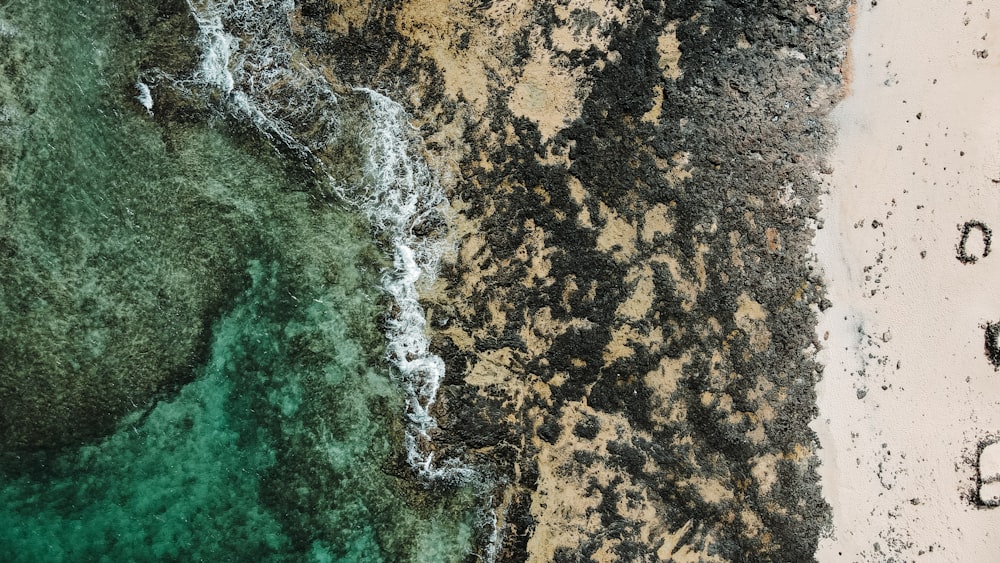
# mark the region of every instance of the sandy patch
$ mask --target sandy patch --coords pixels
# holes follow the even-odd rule
[[[637,437],[648,439],[643,433],[635,431],[624,417],[598,411],[580,403],[569,403],[560,410],[560,422],[566,426],[558,441],[551,445],[536,438],[533,443],[540,450],[537,456],[539,479],[530,510],[538,525],[528,543],[529,562],[552,561],[560,548],[573,552],[594,535],[596,530],[604,529],[598,508],[602,498],[599,489],[610,485],[620,479],[619,471],[603,462],[582,467],[576,459],[582,453],[606,459],[609,455],[608,444],[615,442],[631,443]],[[660,512],[663,508],[662,502],[646,488],[638,486],[618,499],[616,510],[622,517],[644,523],[638,529],[638,539],[648,544],[659,545],[658,552],[662,560],[682,562],[700,562],[723,561],[708,554],[709,548],[695,549],[682,543],[693,522],[672,531],[663,526]],[[733,495],[722,483],[714,479],[697,477],[678,485],[694,487],[713,502],[723,502]],[[593,561],[619,561],[621,557],[613,551],[621,540],[609,538],[592,557]],[[589,417],[601,426],[594,438],[581,438],[569,430]]]
[[[853,92],[834,113],[840,128],[831,184],[816,245],[833,305],[823,316],[818,333],[825,346],[820,356],[827,367],[819,389],[819,417],[813,426],[820,435],[824,495],[833,508],[834,532],[820,544],[819,561],[995,561],[1000,509],[975,506],[976,454],[981,443],[1000,433],[1000,376],[988,360],[985,348],[985,323],[1000,321],[1000,305],[993,289],[1000,278],[1000,256],[980,257],[984,249],[980,231],[971,233],[968,251],[980,258],[972,265],[958,260],[959,226],[976,219],[995,229],[1000,226],[997,156],[1000,152],[1000,49],[1000,19],[990,17],[989,4],[976,2],[912,3],[885,1],[860,3],[853,45]]]
[[[345,35],[353,29],[361,29],[373,11],[370,1],[357,1],[332,4],[333,8],[332,12],[327,18],[326,25],[326,29],[331,32],[341,35]],[[300,6],[296,11],[301,12]]]
[[[751,345],[757,352],[763,352],[769,347],[771,340],[771,334],[766,325],[767,313],[761,304],[749,297],[746,293],[742,293],[737,300],[737,310],[734,316],[735,324],[749,336]]]
[[[584,75],[583,68],[574,68],[562,65],[550,56],[543,56],[531,61],[525,68],[521,78],[514,87],[510,100],[510,110],[536,122],[543,139],[549,138],[578,117],[582,108],[584,97],[576,94]]]
[[[410,0],[402,5],[397,22],[399,32],[418,42],[426,49],[426,54],[434,60],[443,74],[447,91],[454,98],[461,96],[473,105],[478,115],[485,109],[491,84],[487,73],[502,66],[496,52],[503,47],[499,42],[477,30],[484,27],[474,19],[470,9],[462,1]]]
[[[676,80],[682,76],[682,71],[679,65],[681,55],[680,44],[676,34],[678,22],[675,21],[670,23],[658,39],[657,52],[659,56],[658,65],[663,72],[665,77]]]
[[[408,0],[402,4],[396,22],[397,31],[420,44],[424,56],[432,59],[443,75],[446,94],[453,99],[463,99],[471,105],[470,115],[479,118],[485,116],[488,102],[494,94],[506,99],[511,111],[535,122],[544,141],[579,117],[589,87],[585,78],[587,67],[570,56],[591,49],[606,53],[612,28],[627,21],[630,9],[604,0],[575,0],[555,6],[551,15],[529,0],[491,3],[485,7],[458,1]],[[665,75],[679,77],[680,50],[675,26],[667,29],[660,43],[659,56]],[[364,21],[368,9],[341,10],[328,21],[327,29],[342,33]],[[518,51],[518,42],[525,31],[529,32],[532,48],[525,59]],[[538,23],[541,18],[553,17],[547,40],[540,35],[543,29]],[[604,60],[592,63],[600,67]]]

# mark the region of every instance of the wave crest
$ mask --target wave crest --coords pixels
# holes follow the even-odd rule
[[[452,459],[437,465],[428,447],[436,421],[430,412],[445,372],[444,360],[430,351],[425,315],[419,300],[418,283],[433,281],[443,249],[445,193],[423,158],[422,139],[409,124],[405,108],[388,97],[368,88],[341,88],[330,83],[322,74],[298,61],[289,21],[295,3],[287,1],[187,0],[200,30],[201,62],[192,81],[213,90],[225,112],[253,123],[262,134],[299,154],[326,176],[331,190],[366,216],[379,240],[385,241],[393,259],[393,268],[383,274],[382,286],[396,305],[386,324],[387,358],[397,368],[407,394],[405,444],[409,463],[423,478],[481,482],[478,472]],[[346,172],[338,162],[354,153],[362,169]]]

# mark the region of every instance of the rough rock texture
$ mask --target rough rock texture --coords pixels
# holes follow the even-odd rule
[[[451,190],[457,251],[427,304],[438,351],[446,358],[450,372],[440,402],[439,456],[457,456],[495,469],[504,484],[496,493],[504,536],[500,560],[611,561],[803,561],[812,559],[817,537],[830,518],[816,479],[815,436],[807,425],[815,415],[814,317],[824,295],[807,257],[830,130],[824,117],[842,93],[849,10],[848,2],[601,1],[505,2],[410,0],[389,4],[305,1],[298,13],[304,47],[343,82],[373,84],[409,105]]]
[[[407,105],[450,192],[455,251],[425,303],[434,331],[434,345],[450,369],[438,405],[437,458],[458,457],[495,473],[502,539],[500,561],[804,561],[812,559],[818,535],[830,518],[815,476],[815,436],[807,425],[815,414],[814,314],[823,301],[823,290],[806,256],[818,204],[818,176],[830,134],[825,116],[842,93],[849,10],[848,1],[779,2],[562,0],[557,2],[444,0],[365,1],[302,0],[292,21],[299,47],[336,83],[374,86]]]

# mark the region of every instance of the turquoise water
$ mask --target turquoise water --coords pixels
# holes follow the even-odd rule
[[[377,286],[390,261],[372,242],[366,219],[317,194],[311,174],[253,136],[205,113],[157,123],[133,97],[143,46],[129,26],[134,23],[109,2],[31,1],[0,1],[0,301],[0,554],[2,561],[192,560],[461,561],[482,535],[477,507],[482,502],[472,487],[415,484],[403,447],[404,393],[386,363],[380,319],[388,302]]]

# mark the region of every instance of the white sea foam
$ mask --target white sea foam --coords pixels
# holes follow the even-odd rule
[[[201,8],[196,8],[193,2],[189,0],[189,5],[201,32],[200,40],[202,51],[202,57],[201,64],[196,77],[205,83],[219,88],[224,93],[228,94],[232,92],[235,86],[235,80],[229,66],[233,53],[238,47],[238,40],[223,29],[222,16],[229,3],[219,4],[212,2],[203,2]]]
[[[266,137],[298,153],[328,178],[331,189],[368,218],[378,240],[388,241],[386,250],[392,254],[393,268],[383,274],[382,285],[396,306],[386,323],[387,356],[400,375],[406,394],[406,432],[403,438],[409,464],[422,478],[476,484],[488,495],[494,484],[481,473],[453,458],[439,463],[428,447],[436,422],[431,413],[445,370],[444,360],[430,350],[425,314],[419,302],[418,286],[433,281],[444,249],[444,208],[448,205],[445,193],[423,158],[423,140],[409,124],[405,109],[387,96],[363,87],[343,92],[365,107],[360,126],[347,127],[335,90],[322,74],[292,58],[295,48],[288,20],[295,2],[268,0],[187,0],[201,31],[199,41],[204,55],[193,82],[217,91],[224,111],[253,123]],[[359,177],[339,178],[332,169],[341,147],[362,141],[363,170]],[[486,559],[492,562],[502,540],[492,504],[484,508],[484,524],[492,528],[485,549]]]
[[[139,93],[136,98],[151,116],[154,104],[151,92],[149,86],[140,80],[135,83],[135,87]]]
[[[383,276],[383,286],[395,299],[398,311],[387,323],[388,352],[390,360],[398,367],[410,392],[409,414],[412,425],[420,438],[429,439],[428,432],[436,424],[429,413],[445,371],[444,361],[429,350],[429,342],[426,336],[426,318],[418,299],[417,283],[421,278],[430,279],[436,274],[437,260],[441,252],[440,241],[416,234],[413,230],[429,215],[446,203],[444,193],[428,169],[423,159],[413,153],[415,143],[407,131],[406,115],[401,106],[385,96],[368,89],[358,89],[368,95],[370,102],[370,138],[366,163],[366,178],[365,200],[357,202],[377,229],[388,235],[393,244],[393,269]],[[417,448],[410,448],[411,462],[430,469],[430,455],[419,461]]]
[[[380,240],[388,240],[394,268],[383,275],[382,286],[395,302],[395,310],[387,321],[387,357],[400,373],[407,395],[407,432],[404,438],[409,462],[424,478],[467,481],[484,481],[477,471],[454,460],[437,464],[427,446],[436,422],[430,411],[445,373],[444,361],[430,350],[425,315],[419,301],[418,285],[433,280],[443,248],[440,227],[443,223],[442,209],[447,203],[444,192],[422,157],[422,141],[410,125],[404,108],[390,98],[367,88],[354,88],[348,95],[362,97],[367,114],[358,133],[364,146],[364,170],[361,179],[338,179],[324,160],[324,149],[338,146],[345,134],[337,94],[321,74],[293,60],[294,46],[288,21],[295,2],[267,0],[187,0],[201,32],[199,40],[203,56],[194,80],[219,92],[226,111],[251,121],[265,135],[306,157],[329,177],[331,187],[343,200],[364,212]]]

